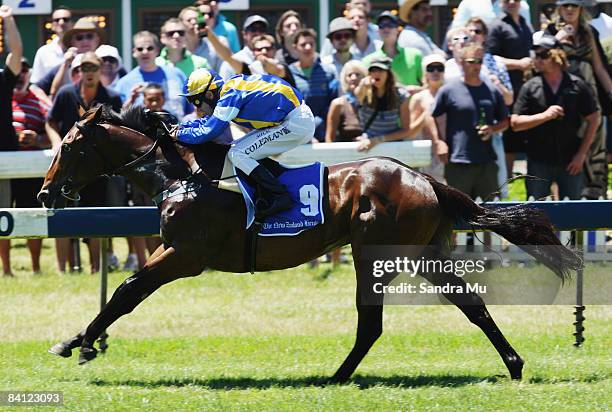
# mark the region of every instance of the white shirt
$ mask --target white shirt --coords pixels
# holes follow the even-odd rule
[[[251,49],[246,46],[245,47],[233,55],[234,58],[249,65],[255,61],[255,57]],[[225,80],[236,74],[236,73],[228,62],[223,62],[219,70],[219,76]]]
[[[591,25],[595,27],[599,33],[600,38],[598,39],[601,41],[612,35],[612,17],[611,17],[604,13],[600,13],[600,15],[595,19],[591,20]]]
[[[498,0],[493,3],[489,0],[462,0],[458,7],[452,22],[450,28],[463,27],[471,17],[479,17],[483,19],[488,26],[495,18],[500,16],[503,12],[503,11]],[[525,0],[521,0],[520,13],[525,19],[529,27],[531,28],[531,20],[529,4]]]
[[[64,62],[64,52],[59,43],[59,37],[56,37],[51,43],[44,45],[38,49],[35,56],[31,72],[31,83],[35,83],[42,79],[50,70]]]
[[[408,47],[418,48],[422,53],[424,57],[434,53],[446,57],[445,52],[437,45],[433,41],[428,34],[410,25],[406,25],[400,34],[398,41],[398,46],[403,48]]]

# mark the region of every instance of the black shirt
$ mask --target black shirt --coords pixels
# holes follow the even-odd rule
[[[9,151],[18,150],[18,143],[16,134],[13,125],[12,108],[13,90],[17,81],[18,77],[14,74],[10,68],[6,67],[4,70],[0,71],[0,151]]]
[[[53,105],[48,115],[49,119],[55,121],[58,125],[60,129],[60,136],[64,137],[67,133],[79,119],[79,106],[82,106],[85,110],[98,104],[106,104],[111,106],[114,111],[121,111],[122,102],[119,94],[113,90],[100,85],[94,99],[89,106],[84,103],[80,95],[80,83],[63,86],[58,92],[54,100]]]
[[[521,59],[530,56],[530,50],[532,46],[532,33],[524,18],[520,16],[518,26],[511,16],[507,14],[503,14],[500,18],[496,19],[491,25],[486,43],[487,51],[492,54],[511,59]],[[512,85],[516,95],[523,82],[523,72],[520,70],[509,70],[509,74]]]
[[[525,83],[519,93],[512,112],[518,115],[532,115],[542,113],[551,105],[558,105],[564,108],[564,116],[523,132],[527,138],[527,152],[528,158],[547,163],[551,165],[566,166],[578,150],[581,144],[581,140],[578,136],[578,130],[582,122],[582,118],[597,111],[597,106],[590,86],[577,76],[565,72],[556,96],[541,75],[536,76]]]

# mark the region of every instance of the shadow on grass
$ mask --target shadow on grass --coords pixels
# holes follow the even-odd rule
[[[146,388],[197,386],[212,389],[230,390],[241,389],[257,389],[303,387],[321,387],[338,385],[329,382],[329,378],[320,376],[308,376],[310,377],[284,378],[257,378],[235,377],[204,379],[191,378],[179,379],[140,380],[135,379],[113,380],[96,379],[88,382],[93,385],[104,386],[130,386]],[[485,381],[491,383],[507,379],[500,376],[491,376],[487,377],[466,375],[396,376],[383,377],[377,376],[366,376],[356,375],[346,384],[355,385],[361,389],[366,389],[379,386],[412,388],[413,387],[435,386],[442,387],[458,387]]]

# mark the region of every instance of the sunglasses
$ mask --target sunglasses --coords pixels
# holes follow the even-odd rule
[[[262,47],[254,48],[253,50],[257,52],[262,52],[266,51],[266,52],[273,49],[273,47],[271,46],[266,46]]]
[[[452,38],[452,43],[463,42],[467,42],[470,38],[469,36],[457,36]]]
[[[178,34],[179,37],[181,37],[185,36],[185,30],[175,30],[171,31],[168,31],[162,34],[167,37],[174,37],[175,34]]]
[[[469,64],[473,64],[475,65],[482,64],[483,59],[481,58],[467,58],[463,60]]]
[[[58,17],[60,18],[56,18],[52,19],[53,22],[58,23],[62,21],[67,22],[71,22],[72,20],[72,18],[70,17]]]
[[[99,70],[100,68],[101,67],[94,65],[90,64],[86,64],[80,66],[81,71],[85,73],[86,72],[95,72]]]
[[[76,41],[89,40],[93,40],[95,36],[95,34],[93,33],[87,33],[83,34],[78,34],[74,36],[74,38]]]
[[[564,4],[560,6],[562,7],[560,8],[566,8],[564,9],[573,8],[579,8],[580,6],[576,4]]]
[[[395,23],[379,23],[378,25],[379,29],[393,29],[398,27],[399,26]]]
[[[444,72],[445,70],[445,66],[441,64],[431,64],[433,65],[429,65],[426,67],[426,71],[429,73],[440,72]]]
[[[154,46],[148,46],[146,47],[138,47],[134,48],[137,49],[135,50],[141,53],[145,51],[150,52],[156,49],[155,48]]]
[[[354,34],[350,32],[347,32],[343,33],[335,33],[332,35],[332,39],[338,41],[343,40],[347,40],[353,38]]]
[[[485,32],[481,29],[470,29],[469,31],[472,33],[479,35],[483,34]]]
[[[265,33],[266,31],[266,27],[257,25],[258,26],[252,25],[245,29],[246,32],[253,33]]]
[[[550,56],[550,51],[546,50],[544,51],[536,52],[535,55],[536,58],[543,60],[548,59]]]
[[[114,64],[118,63],[118,60],[113,57],[107,56],[101,58],[102,62],[108,63],[110,64]]]

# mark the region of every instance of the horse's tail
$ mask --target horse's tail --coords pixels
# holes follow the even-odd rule
[[[475,228],[493,231],[524,250],[553,271],[563,281],[571,277],[571,271],[579,268],[582,263],[581,258],[572,251],[562,245],[555,234],[552,225],[544,212],[527,204],[501,208],[492,208],[480,206],[463,193],[453,188],[438,182],[430,176],[426,176],[433,187],[443,212],[455,220],[462,219]]]

